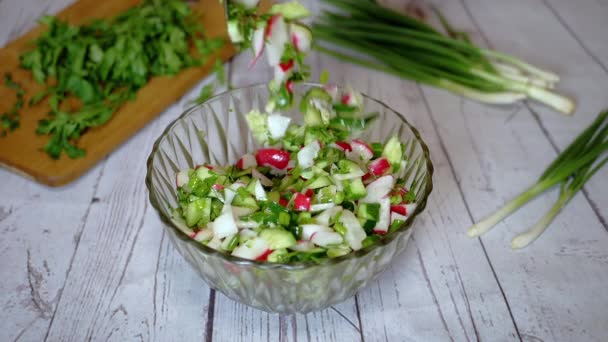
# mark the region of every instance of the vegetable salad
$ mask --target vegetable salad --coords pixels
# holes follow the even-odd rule
[[[204,165],[178,172],[176,178],[179,207],[174,210],[173,217],[176,223],[195,240],[207,246],[245,259],[284,263],[303,261],[319,261],[348,254],[374,244],[385,234],[400,227],[415,210],[416,195],[407,189],[403,179],[408,161],[403,144],[394,136],[384,143],[363,141],[355,138],[353,133],[366,128],[377,115],[362,113],[363,97],[349,88],[340,95],[336,86],[313,87],[303,96],[300,107],[304,117],[304,125],[294,124],[291,118],[278,114],[268,114],[253,110],[246,116],[254,138],[265,147],[244,155],[233,165]]]

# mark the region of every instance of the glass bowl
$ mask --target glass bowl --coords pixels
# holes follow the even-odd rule
[[[345,300],[377,278],[404,249],[410,237],[415,219],[424,209],[432,187],[433,168],[427,147],[417,131],[399,114],[381,102],[365,96],[365,113],[376,112],[380,115],[370,128],[360,134],[360,138],[370,141],[385,141],[396,133],[404,144],[409,157],[408,170],[406,175],[408,188],[413,189],[417,196],[417,208],[399,229],[384,236],[377,244],[338,258],[329,259],[321,264],[307,263],[275,264],[246,260],[217,251],[195,241],[171,221],[171,209],[177,207],[175,179],[176,171],[202,164],[219,165],[234,163],[244,154],[260,147],[253,139],[244,116],[252,109],[264,109],[268,95],[267,85],[255,85],[225,92],[189,109],[166,128],[155,144],[147,162],[146,182],[150,201],[164,223],[169,237],[175,247],[200,274],[209,285],[231,299],[268,312],[285,313],[304,313],[321,309]],[[294,87],[296,101],[310,88],[319,85],[305,84]],[[293,110],[283,113],[299,123],[303,121],[295,105]]]

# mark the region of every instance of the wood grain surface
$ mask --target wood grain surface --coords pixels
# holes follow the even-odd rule
[[[149,202],[143,183],[145,161],[155,139],[209,79],[200,84],[77,181],[60,188],[49,188],[0,169],[0,330],[0,341],[423,341],[605,341],[608,334],[608,293],[604,290],[608,280],[608,169],[603,169],[565,209],[538,241],[523,251],[511,251],[509,238],[532,225],[556,198],[554,192],[536,200],[479,239],[470,239],[464,234],[472,222],[487,215],[535,179],[544,168],[601,109],[608,107],[605,91],[608,87],[608,58],[605,31],[608,26],[608,1],[604,0],[509,0],[434,0],[435,5],[458,27],[470,33],[475,42],[513,54],[561,74],[563,81],[559,88],[577,99],[580,106],[573,117],[566,118],[540,106],[523,104],[500,107],[484,106],[442,91],[374,72],[314,53],[308,58],[315,79],[325,68],[337,83],[348,83],[396,109],[417,127],[430,148],[435,169],[434,190],[426,209],[415,225],[412,243],[383,276],[349,300],[326,310],[305,315],[273,315],[238,304],[209,288],[173,248]],[[0,45],[29,29],[41,12],[58,12],[70,0],[0,0]],[[232,87],[265,82],[272,76],[262,62],[248,72],[249,53],[243,53],[225,66]],[[318,1],[303,1],[316,14],[321,6]],[[404,9],[410,2],[393,0],[394,7]]]
[[[78,146],[87,150],[84,158],[70,159],[64,153],[59,160],[53,160],[42,149],[50,137],[36,135],[35,131],[39,120],[45,117],[49,110],[47,100],[33,107],[25,106],[21,111],[21,127],[0,140],[0,164],[26,176],[48,185],[55,186],[63,185],[74,180],[88,170],[182,96],[189,89],[211,72],[216,58],[220,57],[224,62],[234,55],[234,48],[229,44],[225,44],[223,48],[212,56],[204,66],[186,69],[175,76],[155,77],[137,93],[137,99],[122,106],[105,125],[88,130],[78,142]],[[37,27],[31,31],[13,41],[0,50],[0,75],[10,72],[16,81],[22,84],[30,96],[42,90],[42,86],[36,83],[28,72],[19,68],[19,54],[31,48],[31,42],[42,33],[45,27]],[[84,24],[95,18],[104,18],[113,16],[137,4],[139,0],[80,0],[59,13],[59,17],[73,24]],[[201,20],[209,37],[226,37],[226,28],[222,5],[216,0],[199,0],[192,3],[193,9],[202,15]],[[3,86],[0,89],[0,112],[7,110],[12,106],[13,91]]]

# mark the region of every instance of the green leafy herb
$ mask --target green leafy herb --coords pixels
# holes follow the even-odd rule
[[[206,39],[203,27],[196,21],[197,17],[185,2],[177,0],[145,0],[139,5],[131,8],[111,19],[97,20],[83,26],[75,26],[52,16],[44,16],[39,21],[48,28],[34,43],[34,48],[20,55],[21,67],[31,71],[35,80],[48,86],[45,90],[33,96],[29,103],[33,105],[48,97],[51,111],[48,118],[40,121],[37,133],[51,136],[44,149],[52,158],[59,158],[64,151],[70,158],[81,157],[86,153],[76,145],[79,138],[87,129],[105,124],[124,103],[134,99],[138,90],[146,84],[151,77],[174,75],[186,68],[202,65],[224,43],[223,39]],[[72,107],[69,98],[77,98],[82,105]],[[191,46],[195,47],[196,53],[192,51]]]
[[[20,117],[19,110],[23,107],[24,97],[25,91],[20,84],[16,83],[12,78],[12,76],[9,72],[4,75],[4,85],[8,88],[14,90],[16,94],[15,102],[9,111],[5,112],[0,115],[0,136],[6,136],[8,132],[13,131],[20,126]]]

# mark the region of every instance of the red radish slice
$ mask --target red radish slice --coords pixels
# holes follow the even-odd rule
[[[377,159],[373,161],[368,164],[368,168],[374,176],[379,176],[385,174],[390,168],[391,167],[389,162],[386,158],[382,157]]]
[[[294,84],[292,80],[288,80],[285,85],[286,89],[287,89],[288,93],[292,94],[293,92],[293,84]]]
[[[312,34],[309,28],[305,26],[295,23],[289,24],[289,28],[291,43],[293,44],[297,51],[305,53],[309,52],[311,50],[312,38]]]
[[[232,211],[231,210],[221,214],[213,223],[214,237],[220,238],[224,238],[230,235],[238,233],[238,228],[235,221]],[[229,207],[230,210],[230,205],[225,205],[224,208]]]
[[[220,191],[224,189],[224,186],[220,184],[214,184],[212,187],[213,190]]]
[[[268,21],[266,28],[266,53],[268,60],[269,66],[275,66],[279,64],[285,48],[285,45],[289,40],[286,23],[281,15],[278,14],[271,17]]]
[[[252,168],[252,177],[257,179],[260,180],[261,184],[264,186],[272,186],[273,184],[272,180],[271,180],[259,171],[258,170],[254,168],[253,170]]]
[[[319,142],[315,140],[301,149],[297,154],[298,163],[303,169],[308,168],[314,166],[314,160],[317,156],[321,148]]]
[[[286,131],[288,127],[291,122],[291,118],[277,114],[269,115],[267,120],[269,133],[273,139],[280,139],[284,136]]]
[[[209,240],[214,237],[213,236],[213,230],[211,229],[202,229],[197,232],[194,232],[189,236],[193,239],[198,242],[201,242]]]
[[[269,249],[266,241],[260,238],[254,238],[236,247],[232,253],[232,255],[246,259],[255,260],[261,257],[268,252]]]
[[[312,189],[308,189],[305,193],[306,196],[312,198],[314,195],[314,191]]]
[[[391,205],[390,209],[391,211],[400,215],[407,216],[408,214],[408,212],[406,207],[404,204],[401,204],[397,205]]]
[[[395,221],[397,220],[404,221],[408,218],[407,217],[403,215],[399,214],[395,212],[391,212],[391,216],[390,221],[391,219],[391,224]]]
[[[387,233],[387,231],[378,230],[374,229],[373,232],[374,233],[379,235],[383,235]]]
[[[287,207],[288,203],[288,201],[284,198],[281,197],[279,200],[279,205],[284,206],[282,207]]]
[[[312,249],[316,247],[314,245],[312,242],[303,240],[299,240],[296,245],[289,247],[289,249],[296,251],[307,251]]]
[[[334,206],[334,207],[328,209],[323,212],[315,217],[314,218],[315,220],[318,224],[328,226],[329,224],[330,219],[335,216],[343,210],[342,207],[338,206]]]
[[[259,179],[256,182],[254,191],[256,200],[261,201],[266,201],[267,199],[266,191],[264,189]]]
[[[346,230],[344,237],[346,241],[353,250],[358,250],[362,248],[362,242],[367,236],[361,225],[359,221],[352,212],[348,210],[344,210],[340,218],[340,222],[345,226]]]
[[[188,171],[184,170],[183,171],[179,171],[176,175],[176,185],[177,187],[181,187],[187,184],[188,184],[189,180]]]
[[[344,94],[341,99],[341,103],[345,105],[349,105],[347,104],[349,103],[351,98],[350,94]]]
[[[351,143],[352,153],[350,153],[355,159],[359,159],[364,161],[368,161],[372,159],[373,155],[373,151],[371,147],[366,143],[361,140],[357,139],[353,139]],[[353,159],[351,158],[349,157],[349,159]]]
[[[273,148],[264,148],[257,151],[256,156],[256,160],[258,165],[263,166],[270,166],[274,167],[278,169],[285,169],[289,162],[290,157],[290,153],[284,150]]]
[[[249,68],[253,67],[256,63],[259,58],[262,54],[264,50],[265,36],[266,29],[266,25],[262,25],[264,26],[259,27],[254,31],[252,39],[252,45],[254,57],[250,63]]]
[[[343,240],[341,235],[335,232],[323,231],[319,231],[312,236],[311,240],[314,244],[319,246],[326,247],[329,245],[340,244]]]
[[[383,233],[387,232],[390,225],[390,210],[391,208],[390,203],[390,199],[385,198],[378,201],[380,204],[380,218],[373,230],[375,232],[383,232]]]
[[[272,252],[272,250],[268,249],[265,252],[254,260],[258,261],[267,261],[268,257]]]
[[[386,175],[379,178],[369,184],[366,188],[367,194],[364,198],[360,200],[362,204],[363,203],[378,203],[381,199],[385,199],[390,193],[393,187],[394,181],[394,177],[390,175]]]
[[[243,170],[244,169],[248,169],[248,168],[257,166],[257,162],[255,157],[253,155],[249,154],[245,154],[238,161],[237,160],[236,167]]]
[[[352,151],[351,145],[349,143],[342,141],[336,141],[334,144],[339,148],[344,151]]]
[[[328,227],[324,225],[314,224],[303,224],[302,226],[301,224],[302,232],[302,239],[305,240],[310,240],[317,232],[324,231],[331,232],[332,230]]]
[[[294,202],[294,209],[297,211],[310,211],[311,201],[311,197],[306,196],[306,195],[301,193],[297,193]]]
[[[335,102],[338,96],[338,86],[334,84],[328,84],[324,86],[324,90],[331,96],[332,100],[332,102]]]

